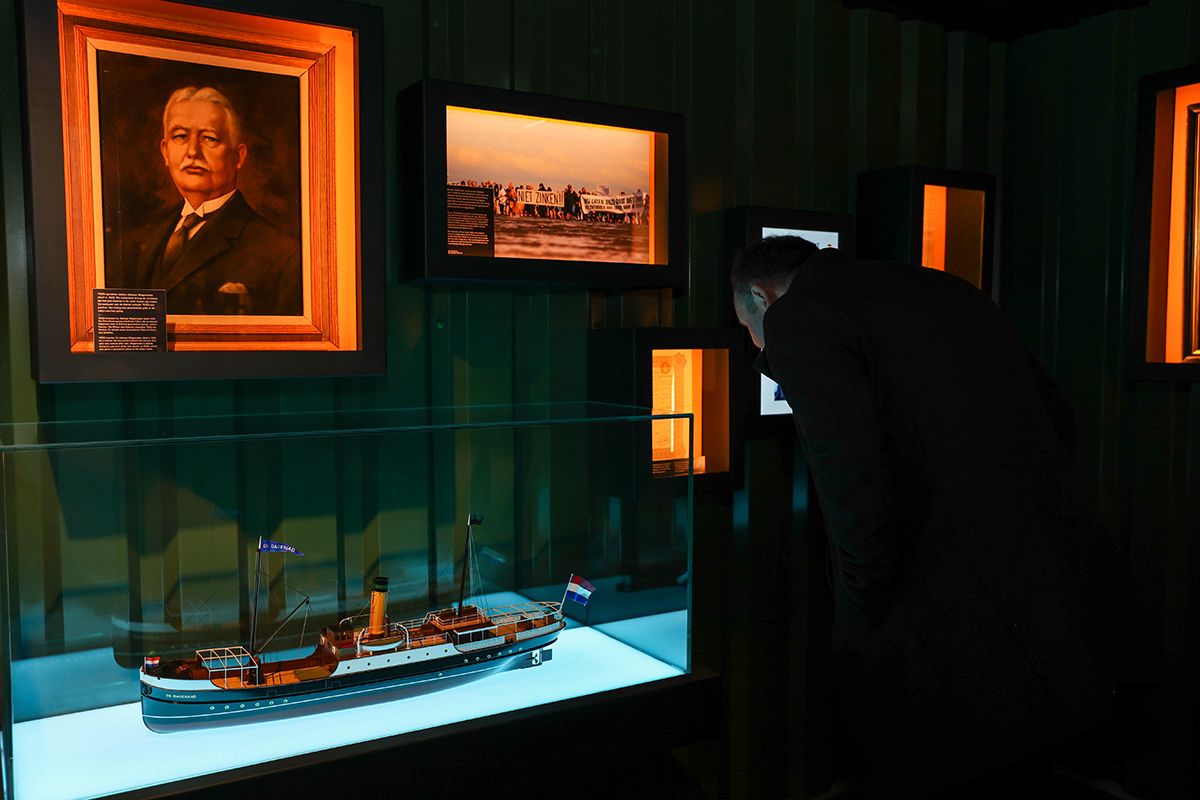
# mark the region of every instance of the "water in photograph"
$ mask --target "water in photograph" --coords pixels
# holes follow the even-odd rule
[[[500,216],[495,219],[495,244],[494,255],[498,257],[648,263],[650,257],[649,226],[572,220],[558,220],[529,217]]]

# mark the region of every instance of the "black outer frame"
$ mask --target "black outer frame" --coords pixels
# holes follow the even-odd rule
[[[66,222],[59,57],[56,3],[43,0],[24,0],[20,8],[22,88],[26,122],[26,212],[30,257],[30,309],[33,320],[33,378],[41,382],[132,381],[381,374],[385,369],[384,291],[384,183],[382,170],[372,167],[383,162],[383,10],[340,0],[257,0],[251,9],[241,0],[186,0],[191,5],[353,29],[358,53],[357,109],[359,116],[358,182],[359,192],[359,254],[360,350],[352,352],[290,351],[183,351],[87,354],[71,353],[68,341]]]
[[[747,368],[745,362],[744,331],[740,328],[613,328],[592,330],[589,335],[588,370],[589,400],[652,408],[651,351],[658,349],[725,349],[729,351],[730,464],[728,471],[693,474],[693,492],[698,495],[719,495],[743,488],[744,480],[744,385]],[[656,477],[652,475],[649,427],[630,449],[608,443],[608,449],[597,448],[614,459],[608,470],[609,490],[634,500],[644,494],[652,494],[655,483],[686,479],[681,477]]]
[[[725,237],[728,263],[732,264],[733,259],[741,249],[762,239],[761,232],[763,227],[772,227],[837,232],[839,237],[838,250],[854,258],[855,253],[855,234],[854,217],[849,214],[753,206],[743,206],[726,210]],[[759,390],[761,377],[753,365],[758,351],[746,334],[743,351],[745,392],[744,399],[743,431],[745,439],[776,438],[789,435],[793,428],[793,419],[791,414],[763,415],[759,412]]]
[[[1139,84],[1135,141],[1135,167],[1131,221],[1130,254],[1126,268],[1125,283],[1128,288],[1129,330],[1127,341],[1126,375],[1128,379],[1150,381],[1200,381],[1200,363],[1176,363],[1150,362],[1146,361],[1150,243],[1151,236],[1157,94],[1162,91],[1200,82],[1200,63],[1141,77]]]
[[[684,120],[681,114],[494,88],[426,79],[408,87],[399,95],[403,209],[407,277],[413,280],[491,282],[527,282],[582,285],[592,288],[684,288],[687,275],[687,232],[689,200],[686,193]],[[668,137],[668,263],[657,265],[611,262],[505,258],[474,256],[453,256],[446,254],[446,131],[444,107],[450,105],[667,133]]]
[[[902,167],[860,173],[858,177],[856,213],[858,254],[863,258],[891,260],[920,265],[922,241],[923,211],[923,188],[927,183],[955,188],[981,190],[985,192],[981,276],[981,290],[993,297],[996,190],[996,178],[991,174],[910,165]]]

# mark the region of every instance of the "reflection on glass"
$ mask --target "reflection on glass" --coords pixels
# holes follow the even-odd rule
[[[650,417],[623,407],[498,407],[369,414],[148,420],[128,424],[123,442],[120,423],[0,427],[0,475],[6,487],[0,562],[10,590],[0,616],[2,693],[12,703],[1,721],[5,752],[12,752],[17,797],[104,796],[502,712],[686,673],[689,669],[687,568],[691,513],[687,481],[660,483],[655,503],[607,490],[592,467],[606,445],[650,436]],[[258,640],[274,633],[263,659],[290,659],[317,646],[321,630],[368,609],[375,576],[390,576],[386,615],[394,622],[453,604],[462,594],[463,517],[474,510],[489,521],[474,533],[480,590],[466,600],[486,606],[560,600],[569,575],[584,574],[598,589],[586,607],[568,603],[569,626],[543,663],[421,697],[266,723],[276,733],[265,737],[258,722],[221,729],[203,737],[148,734],[139,702],[139,668],[249,641],[258,537],[295,545],[305,557],[262,557]],[[310,601],[303,613],[285,620],[304,596]]]

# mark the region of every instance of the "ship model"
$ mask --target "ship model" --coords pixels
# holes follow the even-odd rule
[[[400,698],[447,688],[510,669],[539,666],[553,654],[549,649],[565,626],[562,607],[568,597],[585,605],[593,587],[586,581],[572,575],[562,602],[533,601],[487,608],[464,602],[472,550],[472,528],[482,521],[469,515],[458,604],[428,612],[422,617],[391,622],[387,616],[388,578],[374,578],[367,614],[343,619],[336,628],[324,627],[314,651],[300,658],[267,661],[262,654],[274,635],[261,645],[256,643],[258,565],[263,551],[298,551],[287,545],[260,539],[256,563],[255,606],[249,645],[198,649],[191,657],[170,660],[147,656],[140,673],[142,720],[154,732],[219,726],[290,716]],[[306,597],[284,620],[284,624],[308,602]],[[354,625],[365,617],[366,625]]]

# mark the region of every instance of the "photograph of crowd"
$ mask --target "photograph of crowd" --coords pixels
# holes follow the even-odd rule
[[[484,189],[490,198],[494,240],[490,252],[497,257],[644,263],[665,263],[666,253],[654,253],[653,225],[666,223],[657,219],[651,199],[654,170],[655,137],[664,135],[652,132],[447,106],[447,186]]]

